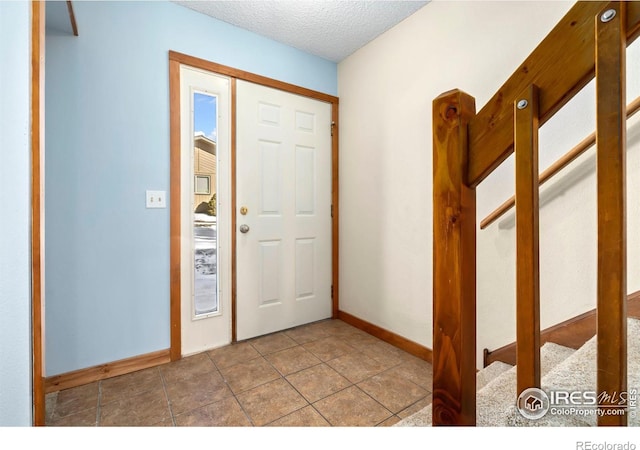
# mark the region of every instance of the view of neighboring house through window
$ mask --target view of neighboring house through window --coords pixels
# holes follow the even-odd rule
[[[217,164],[217,97],[209,94],[194,92],[193,97],[194,148],[193,159],[194,165],[193,202],[194,220],[193,224],[194,236],[194,293],[195,315],[199,316],[217,313],[219,309],[217,282],[217,198],[216,194],[217,188],[216,170]]]

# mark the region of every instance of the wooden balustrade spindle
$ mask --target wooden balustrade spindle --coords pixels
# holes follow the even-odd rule
[[[538,91],[536,85],[531,85],[514,102],[514,131],[516,198],[516,220],[517,286],[516,290],[517,344],[517,395],[528,388],[535,387],[540,388],[540,303],[539,272],[539,195],[538,172],[538,130],[539,126]]]
[[[599,409],[605,414],[598,417],[598,425],[613,426],[626,426],[628,416],[610,414],[616,406],[622,392],[626,392],[627,364],[626,272],[626,213],[625,209],[626,103],[625,63],[626,49],[626,8],[624,3],[612,2],[595,17],[596,51],[595,55],[597,119],[596,135],[597,155],[598,263],[597,289],[597,392],[611,396],[612,401]]]

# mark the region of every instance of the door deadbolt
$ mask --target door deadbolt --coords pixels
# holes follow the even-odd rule
[[[248,208],[246,206],[242,206],[240,209],[240,213],[243,215],[246,215],[248,212]]]

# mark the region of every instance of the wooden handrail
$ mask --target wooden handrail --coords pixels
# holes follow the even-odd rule
[[[72,29],[74,36],[79,36],[77,24],[73,7],[71,0],[67,0],[66,5],[67,3],[67,8],[69,16]]]
[[[596,140],[595,132],[589,135],[540,174],[539,181],[539,185],[543,184],[573,161],[584,152],[595,144]],[[515,205],[515,196],[512,196],[487,216],[480,222],[480,228],[484,229],[494,222],[498,219]],[[631,117],[640,110],[640,96],[627,106],[627,118]]]
[[[578,1],[558,24],[485,105],[469,123],[469,148],[467,182],[470,187],[475,187],[508,157],[513,153],[513,124],[514,118],[512,105],[518,94],[531,84],[536,84],[542,93],[539,106],[540,127],[548,120],[595,76],[595,35],[593,19],[599,12],[616,4],[616,2],[596,1]],[[628,46],[640,33],[640,2],[623,2],[626,6],[626,37]]]

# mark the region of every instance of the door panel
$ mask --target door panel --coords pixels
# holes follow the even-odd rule
[[[331,104],[243,81],[237,81],[237,149],[236,153],[237,233],[236,249],[237,261],[237,339],[244,339],[331,317]],[[243,233],[241,225],[247,225],[248,231]],[[246,214],[242,214],[241,206],[246,208]]]

